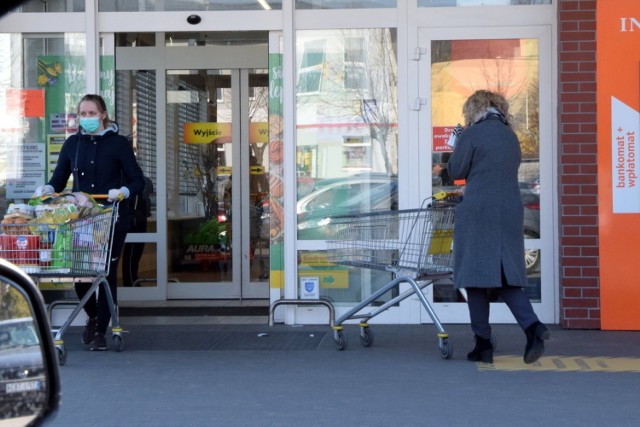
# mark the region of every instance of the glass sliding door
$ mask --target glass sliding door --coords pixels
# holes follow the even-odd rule
[[[127,291],[131,298],[210,299],[269,298],[269,201],[268,116],[268,34],[264,32],[190,33],[147,33],[116,35],[117,76],[119,111],[136,147],[143,169],[153,178],[152,210],[146,233],[130,234],[131,243],[144,243],[144,256],[158,253],[155,268],[144,265],[144,279]]]
[[[178,278],[173,290],[182,297],[225,298],[266,298],[268,294],[269,261],[268,196],[267,118],[268,95],[266,71],[227,69],[200,69],[196,70],[166,70],[166,88],[167,175],[169,276]]]

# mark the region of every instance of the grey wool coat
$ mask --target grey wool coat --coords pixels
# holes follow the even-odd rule
[[[466,179],[466,186],[462,200],[456,207],[454,226],[454,284],[456,288],[478,287],[483,288],[494,288],[502,286],[501,272],[503,268],[507,285],[527,286],[524,256],[523,205],[521,199],[518,178],[518,170],[521,159],[520,143],[514,132],[498,118],[488,118],[468,127],[458,136],[454,151],[448,163],[448,172],[454,180]]]

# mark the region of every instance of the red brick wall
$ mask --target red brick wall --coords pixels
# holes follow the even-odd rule
[[[576,329],[600,329],[600,308],[597,189],[596,64],[596,0],[558,0],[559,43],[558,50],[559,80],[559,185],[560,221],[559,228],[560,250],[560,319],[562,327]]]

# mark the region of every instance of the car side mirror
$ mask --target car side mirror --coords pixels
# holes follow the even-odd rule
[[[0,426],[11,425],[39,425],[46,419],[53,418],[58,408],[60,397],[60,377],[57,354],[54,346],[51,328],[41,293],[31,278],[19,268],[4,259],[0,259]]]

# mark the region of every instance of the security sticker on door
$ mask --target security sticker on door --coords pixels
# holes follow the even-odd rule
[[[300,280],[300,294],[299,292],[300,299],[319,299],[319,277],[301,277]]]

